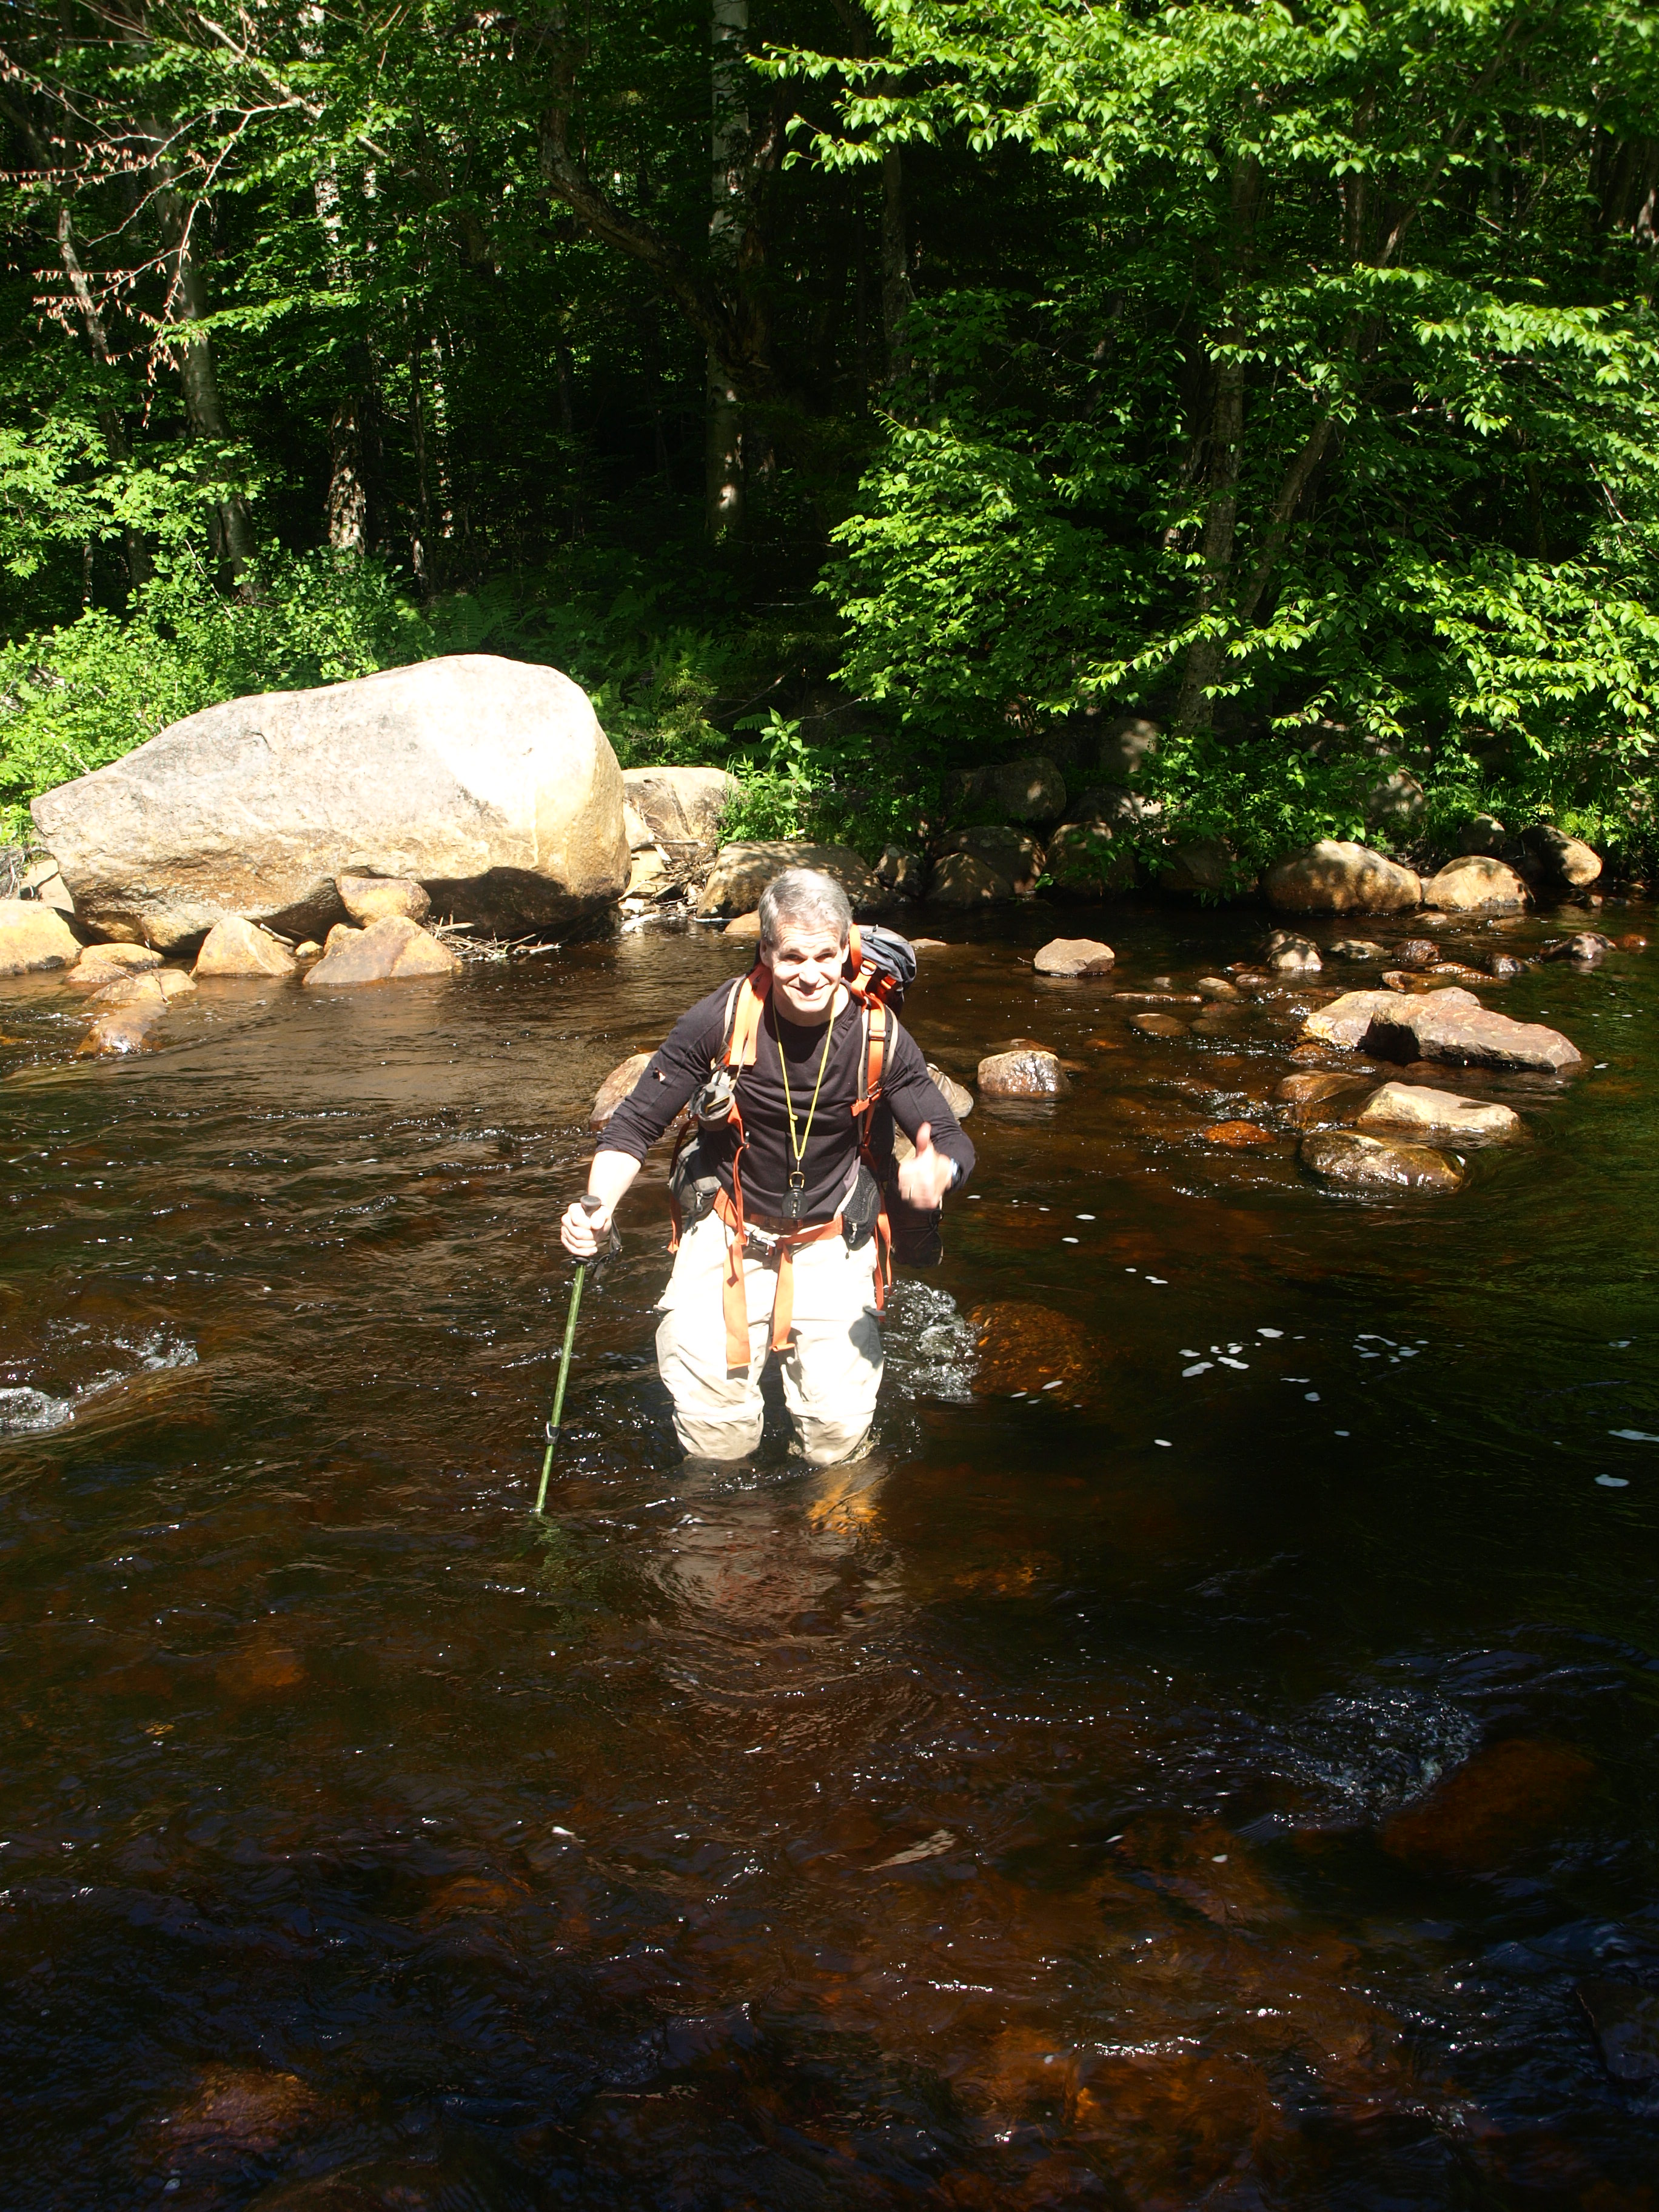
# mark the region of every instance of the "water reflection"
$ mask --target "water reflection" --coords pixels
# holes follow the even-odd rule
[[[42,988],[5,1001],[8,1255],[0,1295],[0,1625],[11,1686],[0,1782],[9,2205],[447,2206],[1573,2204],[1637,2212],[1650,2190],[1645,2076],[1620,2075],[1659,1968],[1648,1807],[1654,1784],[1653,989],[1638,959],[1520,978],[1503,1004],[1591,1042],[1604,1067],[1574,1086],[1484,1078],[1532,1133],[1449,1204],[1330,1198],[1307,1185],[1269,1103],[1297,1030],[1289,996],[1176,1039],[1140,1036],[1109,991],[1183,983],[1251,949],[1238,917],[1112,912],[1113,984],[1056,990],[1017,963],[1036,917],[926,969],[910,1012],[930,1056],[969,1077],[982,1039],[1038,1034],[1080,1070],[1060,1107],[976,1116],[977,1195],[952,1213],[945,1266],[896,1297],[876,1448],[827,1474],[791,1462],[779,1407],[756,1461],[737,1470],[681,1462],[648,1354],[662,1273],[660,1166],[631,1199],[625,1258],[588,1307],[548,1522],[528,1516],[564,1297],[552,1226],[585,1158],[584,1111],[601,1076],[742,957],[708,937],[580,948],[562,965],[344,1001],[204,992],[148,1063],[63,1072],[64,1017]],[[1204,1127],[1242,1111],[1275,1132],[1258,1153],[1206,1146]]]

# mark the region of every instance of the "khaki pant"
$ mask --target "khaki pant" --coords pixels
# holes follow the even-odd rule
[[[673,1399],[675,1431],[688,1455],[723,1461],[742,1459],[758,1446],[764,1419],[760,1381],[767,1363],[776,1273],[751,1253],[744,1261],[751,1356],[747,1368],[728,1370],[721,1291],[732,1232],[711,1212],[684,1235],[659,1309],[665,1316],[655,1335],[659,1372]],[[831,1237],[795,1250],[793,1317],[788,1348],[780,1355],[786,1404],[807,1462],[825,1467],[846,1457],[863,1441],[872,1419],[883,1370],[883,1352],[874,1305],[874,1240],[851,1254],[842,1237]]]

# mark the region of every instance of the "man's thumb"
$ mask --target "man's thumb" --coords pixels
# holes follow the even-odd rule
[[[931,1125],[924,1122],[918,1128],[915,1140],[915,1151],[918,1156],[932,1149]]]

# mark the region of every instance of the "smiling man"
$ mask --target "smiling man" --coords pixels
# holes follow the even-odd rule
[[[780,1356],[786,1402],[805,1459],[826,1467],[857,1453],[867,1437],[884,1367],[876,1300],[878,1185],[860,1158],[860,1109],[872,1067],[871,1015],[846,982],[852,915],[846,894],[830,876],[794,869],[777,877],[760,898],[760,965],[749,985],[722,984],[684,1015],[611,1121],[589,1170],[587,1204],[574,1202],[560,1224],[564,1247],[579,1259],[592,1256],[649,1148],[695,1094],[699,1098],[696,1172],[684,1181],[708,1203],[684,1228],[656,1337],[659,1370],[673,1400],[676,1432],[689,1455],[729,1462],[754,1451],[763,1430],[762,1376],[771,1352]],[[887,1012],[880,1042],[880,1096],[916,1148],[898,1170],[899,1191],[910,1206],[931,1210],[971,1171],[975,1153],[911,1038]]]

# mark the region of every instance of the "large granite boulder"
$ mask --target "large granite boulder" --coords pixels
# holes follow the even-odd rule
[[[721,769],[704,766],[650,766],[623,771],[625,799],[653,842],[660,846],[673,861],[699,864],[712,859],[719,848],[721,821],[728,808],[742,796],[738,779]]]
[[[707,915],[745,915],[756,909],[762,892],[775,878],[792,867],[812,869],[830,875],[845,890],[856,914],[878,908],[886,896],[884,887],[858,855],[845,847],[787,841],[753,841],[727,844],[720,849],[698,902],[698,912]]]
[[[1262,884],[1270,903],[1282,911],[1303,913],[1390,912],[1413,909],[1422,903],[1421,883],[1414,872],[1362,845],[1335,840],[1322,840],[1304,852],[1285,856],[1268,871]]]
[[[0,899],[0,977],[74,967],[81,955],[82,946],[56,908],[35,900]]]
[[[1452,860],[1423,886],[1423,896],[1426,905],[1449,912],[1519,912],[1524,906],[1528,896],[1526,885],[1514,871],[1499,860],[1488,855],[1471,854]]]
[[[103,933],[169,950],[200,940],[223,917],[237,915],[296,937],[319,937],[343,913],[336,878],[356,874],[409,878],[423,885],[437,910],[506,934],[566,922],[615,900],[629,878],[621,772],[584,691],[557,671],[484,654],[455,655],[322,689],[244,698],[205,709],[171,726],[119,761],[43,795],[32,809],[83,919]]]

